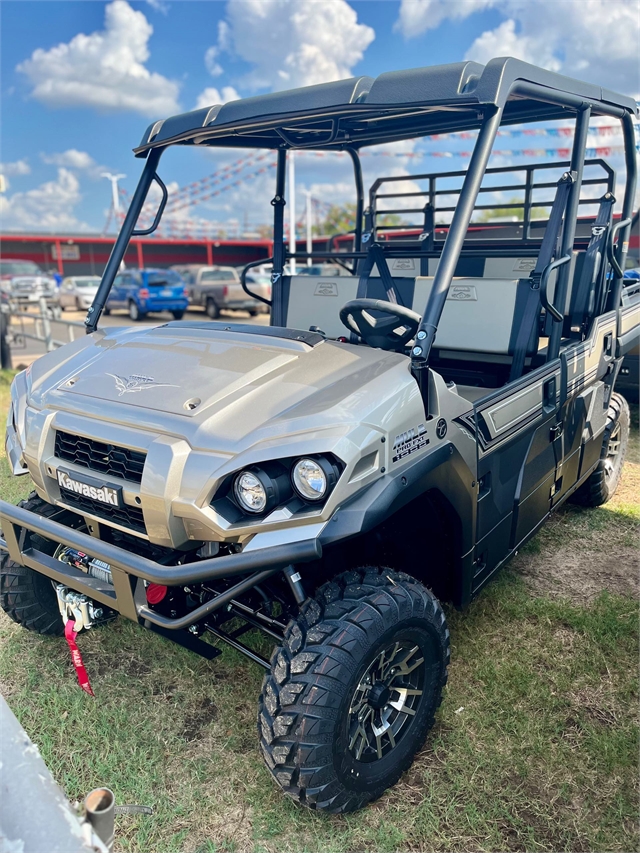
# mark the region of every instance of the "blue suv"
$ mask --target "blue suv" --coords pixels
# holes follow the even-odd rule
[[[183,279],[174,270],[152,269],[126,271],[117,275],[105,307],[106,315],[116,309],[126,309],[132,321],[140,321],[150,312],[170,311],[176,320],[181,320],[188,306],[188,294]]]

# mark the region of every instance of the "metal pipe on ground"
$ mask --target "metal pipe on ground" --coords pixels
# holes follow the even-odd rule
[[[97,835],[111,853],[113,849],[115,830],[115,796],[109,788],[98,788],[91,791],[86,797],[84,803],[87,820],[91,825]]]

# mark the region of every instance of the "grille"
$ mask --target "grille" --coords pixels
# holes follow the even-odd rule
[[[146,457],[145,453],[79,436],[62,431],[56,431],[55,446],[55,454],[57,458],[67,461],[103,474],[112,476],[135,483],[141,483],[143,469]]]
[[[124,527],[146,534],[146,530],[142,510],[138,508],[127,505],[116,507],[101,504],[78,494],[65,490],[61,490],[61,500],[67,505],[75,508],[81,513],[87,513],[116,523]]]

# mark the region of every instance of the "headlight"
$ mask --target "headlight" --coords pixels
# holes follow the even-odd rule
[[[257,475],[249,471],[246,471],[239,474],[236,478],[234,484],[234,494],[241,507],[249,512],[256,513],[260,513],[266,508],[267,502],[267,491]]]
[[[296,462],[293,468],[292,477],[294,486],[297,492],[305,499],[314,501],[319,500],[324,496],[327,490],[327,476],[325,472],[318,461],[308,458],[304,458]]]

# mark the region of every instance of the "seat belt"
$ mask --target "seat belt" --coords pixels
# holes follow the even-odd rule
[[[359,272],[359,280],[357,289],[356,298],[366,298],[369,279],[374,265],[377,265],[378,271],[387,295],[387,300],[395,305],[399,302],[395,284],[391,276],[381,245],[375,242],[371,242],[367,250],[367,256],[361,264]],[[363,233],[363,243],[367,243],[373,236],[371,230]],[[351,343],[358,343],[358,336],[352,331],[349,338]]]
[[[424,218],[423,231],[419,236],[421,257],[420,258],[420,276],[429,276],[427,253],[432,252],[434,248],[435,230],[435,221],[433,204],[427,203],[424,208]]]
[[[605,260],[605,249],[611,226],[613,209],[616,200],[612,193],[608,192],[600,200],[600,205],[596,219],[591,229],[592,235],[585,254],[582,271],[573,302],[571,313],[571,330],[578,330],[583,336],[587,318],[592,315],[596,306],[595,301],[598,294],[603,295],[604,279],[607,264]]]
[[[563,220],[571,188],[577,177],[575,172],[565,172],[558,182],[556,193],[534,270],[530,274],[526,300],[515,344],[510,374],[510,382],[522,376],[530,340],[537,326],[541,306],[540,299],[540,286],[542,273],[558,252]]]
[[[367,251],[367,256],[361,269],[357,291],[357,298],[366,298],[369,279],[374,265],[376,265],[389,302],[395,304],[399,304],[398,294],[392,277],[381,245],[373,241]]]

